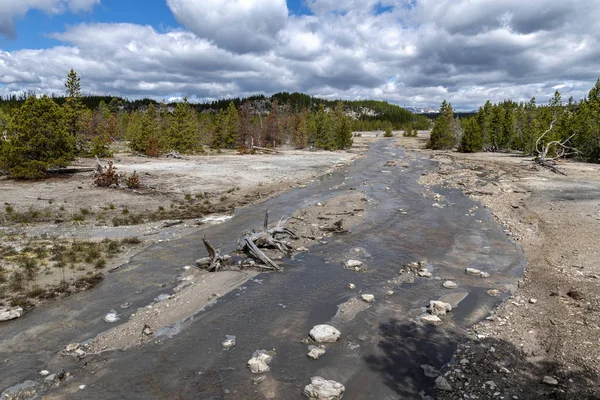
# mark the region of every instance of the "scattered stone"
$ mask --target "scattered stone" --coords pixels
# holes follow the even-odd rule
[[[120,308],[125,309],[129,308],[132,304],[133,303],[127,302],[123,304],[120,307]]]
[[[225,339],[221,344],[223,348],[228,349],[234,347],[236,344],[236,336],[232,335],[227,335],[226,334]]]
[[[438,369],[432,366],[427,364],[424,364],[420,366],[423,370],[426,377],[433,378],[435,378],[439,376],[439,373]]]
[[[499,296],[501,292],[497,289],[491,289],[487,291],[487,294],[493,297],[495,297]]]
[[[452,387],[444,377],[440,376],[438,376],[435,381],[435,387],[437,390],[449,392],[453,391]]]
[[[347,262],[346,260],[345,266],[348,268],[354,269],[358,267],[359,269],[363,264],[361,261],[357,260],[348,260]]]
[[[86,353],[83,349],[79,348],[74,351],[74,352],[77,356],[82,357],[83,357],[87,354]]]
[[[263,376],[260,376],[252,378],[252,382],[254,385],[258,385],[266,380],[266,376],[262,375]]]
[[[23,314],[23,308],[21,307],[14,307],[16,308],[8,307],[3,307],[5,308],[0,308],[0,322],[12,320],[18,318],[20,318]]]
[[[345,387],[341,384],[332,380],[326,380],[320,376],[311,377],[311,383],[303,388],[303,394],[311,400],[341,400],[345,392]]]
[[[554,378],[549,376],[544,376],[542,383],[546,384],[547,385],[554,386],[558,385],[559,381]]]
[[[104,316],[104,321],[109,323],[113,323],[119,320],[120,319],[116,311],[112,310]]]
[[[56,374],[51,374],[47,376],[44,380],[46,382],[51,382],[55,380],[56,378]]]
[[[428,315],[424,315],[419,319],[424,323],[426,323],[434,325],[440,324],[442,321],[438,316],[434,315],[426,314]]]
[[[428,269],[422,268],[424,269],[421,269],[417,272],[418,276],[426,278],[430,278],[432,277],[432,273],[427,270]]]
[[[534,304],[536,304],[538,300],[534,298],[531,298],[529,301],[529,303]]]
[[[295,250],[298,252],[309,252],[309,249],[305,247],[300,247]]]
[[[375,296],[371,294],[362,294],[361,296],[362,300],[368,303],[370,303],[374,301],[375,300]]]
[[[490,274],[486,272],[484,272],[478,269],[472,268],[466,268],[465,272],[469,275],[479,276],[482,278],[489,278],[490,276]]]
[[[331,343],[335,342],[340,339],[341,333],[339,330],[332,326],[324,324],[317,325],[312,328],[309,334],[312,339],[319,343]]]
[[[311,345],[310,347],[309,345],[309,350],[308,357],[317,360],[323,355],[326,354],[326,350],[325,346],[315,346]]]
[[[352,290],[356,288],[356,285],[352,283],[349,283],[348,286],[349,289]]]
[[[439,301],[430,301],[430,303],[428,309],[429,313],[430,313],[437,316],[444,315],[448,312],[452,310],[452,306],[448,303],[443,302]]]
[[[391,290],[387,290],[389,291],[386,291],[386,295],[389,296],[393,295],[394,293],[395,292]]]
[[[248,367],[250,368],[252,373],[257,374],[266,372],[270,370],[269,364],[272,360],[272,355],[268,351],[264,350],[258,350],[253,353],[253,357],[247,362]]]
[[[79,388],[79,390],[81,390],[85,389],[86,385],[80,385]]]
[[[39,375],[43,376],[47,376],[49,375],[49,371],[47,370],[41,370],[39,373]]]
[[[149,336],[153,334],[153,332],[150,326],[146,324],[145,325],[142,331],[144,335]]]
[[[442,286],[447,289],[454,289],[458,288],[458,284],[452,281],[448,280],[449,281],[445,281]]]
[[[444,206],[439,204],[440,203],[436,203],[432,204],[432,207],[437,208],[444,208]]]
[[[78,349],[79,349],[81,345],[78,343],[71,343],[66,346],[64,350],[66,352],[73,352]]]

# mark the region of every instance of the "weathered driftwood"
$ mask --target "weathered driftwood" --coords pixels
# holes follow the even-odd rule
[[[95,171],[95,168],[91,167],[73,167],[69,168],[59,168],[46,170],[48,174],[70,174],[87,172],[91,172]]]
[[[555,160],[571,155],[579,154],[579,149],[569,146],[568,144],[575,134],[572,135],[564,141],[557,140],[546,143],[543,147],[539,147],[541,140],[553,129],[556,119],[554,119],[547,130],[537,139],[535,145],[536,153],[535,164],[536,164],[548,169],[552,172],[567,176],[564,172],[555,167]],[[552,151],[555,153],[555,157],[548,158],[548,153]]]
[[[293,248],[289,242],[278,239],[278,235],[284,235],[295,239],[299,238],[294,232],[284,226],[288,219],[281,218],[274,228],[268,228],[269,220],[269,211],[267,208],[265,215],[262,231],[256,232],[246,235],[243,239],[243,250],[252,257],[265,265],[261,268],[280,270],[279,266],[264,253],[260,248],[269,248],[276,249],[288,256],[293,252]]]
[[[228,262],[231,258],[226,256],[221,256],[219,251],[214,249],[214,248],[207,239],[203,236],[203,242],[208,253],[210,257],[197,260],[197,265],[201,267],[205,267],[209,272],[216,272],[222,269],[226,266]]]

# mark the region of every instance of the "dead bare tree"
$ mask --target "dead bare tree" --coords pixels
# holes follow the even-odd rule
[[[564,140],[556,140],[547,142],[543,147],[540,147],[540,143],[545,136],[553,129],[556,119],[554,119],[547,130],[537,139],[535,144],[536,156],[534,161],[536,164],[548,169],[553,172],[566,176],[566,174],[558,169],[555,165],[557,159],[571,155],[579,154],[579,150],[567,144],[574,136],[574,134]],[[548,153],[555,155],[549,159]]]
[[[219,251],[214,249],[214,248],[206,238],[207,237],[203,237],[203,242],[206,249],[210,257],[207,257],[197,260],[197,265],[201,267],[205,267],[208,272],[216,272],[221,270],[230,263],[232,257],[228,256],[221,256]]]

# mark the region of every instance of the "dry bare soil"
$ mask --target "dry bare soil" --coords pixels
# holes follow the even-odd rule
[[[451,391],[438,390],[438,399],[600,399],[600,165],[563,161],[557,167],[568,175],[563,176],[533,166],[532,159],[515,154],[486,153],[468,154],[423,150],[428,134],[422,132],[419,138],[401,138],[400,143],[410,149],[428,154],[439,163],[439,169],[422,177],[422,183],[457,188],[484,204],[522,248],[528,261],[525,275],[516,292],[493,315],[471,329],[461,341],[453,364],[448,366],[442,374],[452,387]]]

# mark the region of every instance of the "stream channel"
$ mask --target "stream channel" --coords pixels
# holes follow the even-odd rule
[[[107,276],[97,288],[40,306],[18,320],[0,325],[0,390],[40,384],[38,398],[67,399],[303,399],[302,388],[316,375],[345,384],[345,399],[408,399],[435,398],[434,378],[425,376],[421,365],[426,364],[439,368],[450,361],[463,330],[484,318],[507,297],[523,273],[525,262],[522,252],[484,208],[454,189],[431,188],[445,198],[440,202],[422,194],[428,189],[418,183],[419,177],[437,166],[425,156],[405,152],[392,140],[384,139],[372,144],[365,157],[305,187],[292,190],[260,204],[239,209],[231,219],[219,225],[207,226],[179,239],[153,245]],[[313,244],[310,251],[282,261],[283,272],[262,274],[214,302],[196,315],[154,334],[156,339],[125,351],[110,351],[78,360],[58,354],[68,343],[86,342],[115,325],[103,321],[104,314],[128,301],[133,306],[122,311],[119,323],[163,293],[171,293],[182,267],[205,255],[201,240],[204,234],[225,253],[233,250],[240,233],[260,227],[266,207],[274,220],[297,209],[344,194],[350,189],[366,193],[366,218],[348,234],[329,237],[326,244]],[[307,358],[307,345],[301,342],[315,324],[331,323],[343,333],[339,342],[327,345],[327,353],[318,360]],[[430,301],[453,293],[461,300],[437,327],[416,322]],[[277,351],[263,382],[255,385],[246,363],[257,348]],[[354,316],[335,317],[339,305],[362,293],[372,293],[376,300]],[[416,278],[413,283],[398,283],[399,270],[407,263],[425,260],[433,278]],[[55,386],[45,385],[38,373],[41,369],[70,371],[70,378]],[[364,262],[365,272],[344,269],[343,260],[358,259]],[[220,344],[227,334],[237,336],[236,347],[225,351]],[[468,266],[490,273],[489,279],[465,275]],[[408,164],[408,168],[383,166],[389,159]],[[500,297],[490,297],[485,291],[496,288],[506,290]],[[447,278],[456,282],[459,288],[450,290],[441,286]],[[350,282],[356,284],[356,290],[347,289]]]

